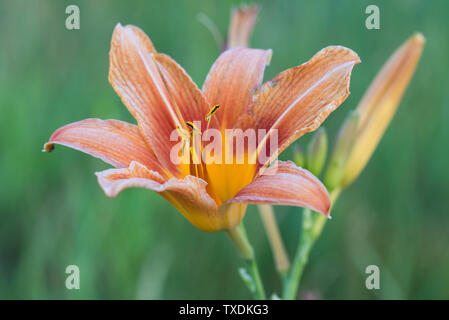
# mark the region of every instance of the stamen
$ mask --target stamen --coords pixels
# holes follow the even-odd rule
[[[176,128],[178,132],[181,137],[189,137],[189,133],[188,131],[184,129],[179,126],[176,126]]]
[[[200,134],[201,136],[201,131],[197,128],[193,122],[188,121],[187,123],[186,121],[186,125],[191,129],[192,129],[192,132],[195,132]]]
[[[201,164],[201,155],[202,151],[201,142],[201,131],[197,128],[193,122],[186,122],[187,126],[192,129],[191,134],[191,152],[193,160],[195,165]]]
[[[182,152],[184,157],[184,152],[187,142],[189,142],[188,148],[189,154],[189,168],[190,174],[208,181],[208,175],[206,165],[201,158],[202,152],[202,148],[200,143],[198,146],[198,138],[203,134],[193,122],[189,121],[185,123],[188,129],[191,129],[191,131],[186,130],[177,126],[176,128],[178,132],[182,139]]]
[[[193,162],[191,149],[190,147],[189,154],[189,165],[190,175],[197,176],[198,176],[197,173],[197,168],[195,167],[197,167]]]
[[[190,135],[188,131],[178,126],[176,128],[178,132],[178,133],[181,137],[182,145],[182,155],[184,158],[185,152],[185,148],[190,138]]]
[[[189,171],[191,175],[201,178],[206,181],[210,181],[206,163],[202,161],[201,157],[202,153],[201,146],[199,151],[197,148],[197,143],[195,143],[197,137],[196,134],[202,135],[200,131],[193,122],[186,122],[185,125],[193,131],[189,131],[177,126],[176,128],[183,141],[182,150],[184,157],[184,152],[187,142],[189,142],[188,150],[189,152]],[[209,194],[213,195],[218,202],[219,200],[215,195],[212,184],[208,182],[207,187]],[[218,110],[219,106],[217,105],[209,112],[211,116]]]
[[[192,154],[193,163],[196,165],[201,164],[201,159],[198,155],[197,151],[194,149],[196,149],[195,146],[191,146],[190,148],[191,156]]]
[[[205,118],[205,119],[208,123],[211,119],[211,118],[214,114],[220,107],[220,105],[216,104],[218,105],[214,105],[207,114]]]
[[[206,113],[205,120],[207,121],[206,132],[209,129],[210,121],[213,115],[217,112],[220,107],[220,105],[216,104],[218,105],[214,105],[207,114]]]

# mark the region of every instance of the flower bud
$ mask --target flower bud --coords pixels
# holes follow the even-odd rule
[[[369,160],[385,131],[392,119],[419,61],[425,41],[424,35],[416,33],[398,49],[389,59],[373,81],[360,102],[357,108],[360,115],[359,126],[356,140],[345,170],[342,180],[342,186],[347,186],[355,180],[364,168]]]
[[[295,144],[293,148],[293,160],[296,165],[303,168],[306,168],[306,156],[304,150],[297,144]]]
[[[229,28],[228,32],[227,45],[227,49],[235,47],[240,46],[248,47],[250,38],[256,21],[257,16],[261,8],[257,5],[250,5],[233,9],[231,13],[231,19]]]
[[[326,160],[328,144],[327,135],[323,126],[318,130],[317,130],[309,144],[307,150],[307,169],[312,172],[315,176],[319,176],[321,174],[324,164]]]
[[[338,187],[345,171],[346,165],[355,142],[357,135],[359,119],[359,115],[357,111],[352,111],[349,115],[340,129],[330,158],[325,172],[324,183],[328,190],[332,191]]]

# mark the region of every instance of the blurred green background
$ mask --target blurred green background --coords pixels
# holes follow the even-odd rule
[[[205,299],[250,297],[236,270],[242,263],[224,233],[209,234],[196,229],[154,192],[136,189],[127,190],[114,199],[107,198],[98,185],[94,173],[109,167],[99,160],[65,147],[59,147],[51,154],[41,153],[42,146],[54,130],[63,125],[89,117],[110,118],[134,121],[108,83],[108,53],[112,31],[116,23],[138,25],[150,36],[157,49],[174,57],[200,86],[219,52],[209,32],[196,19],[200,12],[214,20],[222,34],[226,32],[231,7],[239,2],[217,1],[100,1],[0,0],[0,298],[65,299],[94,298]],[[298,297],[311,297],[327,299],[449,299],[449,92],[446,87],[449,80],[449,2],[416,0],[375,1],[380,9],[381,30],[367,30],[365,8],[374,1],[261,1],[262,8],[251,46],[275,50],[264,79],[270,79],[282,70],[302,63],[323,47],[334,43],[356,50],[363,62],[354,68],[350,98],[324,122],[332,141],[347,112],[354,108],[377,71],[393,51],[415,31],[420,31],[428,38],[421,61],[391,125],[363,174],[340,198],[333,212],[334,219],[327,225],[311,256]],[[267,290],[280,292],[280,285],[260,219],[254,207],[250,207],[245,219],[250,238],[255,246]],[[300,224],[301,209],[289,207],[276,207],[277,217],[290,255],[294,252]],[[377,264],[381,271],[381,290],[368,291],[365,287],[365,266]],[[77,3],[81,12],[81,30],[70,31],[65,28],[65,7]],[[81,272],[81,290],[65,289],[65,267],[72,264],[79,265]],[[297,143],[303,146],[311,138],[308,134]],[[281,158],[291,158],[288,151]]]

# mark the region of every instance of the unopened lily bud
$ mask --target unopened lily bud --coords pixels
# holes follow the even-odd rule
[[[324,183],[328,190],[333,190],[338,187],[345,171],[346,166],[357,136],[359,119],[359,115],[357,111],[352,111],[349,115],[340,129],[330,158],[327,167],[324,178]]]
[[[321,127],[314,135],[308,146],[307,151],[307,169],[312,172],[315,176],[319,176],[324,166],[326,160],[328,144],[327,135],[324,127]]]
[[[235,47],[240,46],[248,47],[250,38],[256,21],[257,16],[261,8],[257,5],[251,5],[249,6],[244,6],[237,8],[233,9],[231,13],[231,19],[229,28],[228,32],[227,45],[227,49]]]
[[[346,186],[352,183],[358,176],[364,168],[369,160],[395,113],[401,99],[417,66],[425,41],[424,35],[416,33],[398,49],[389,59],[373,81],[360,102],[357,108],[360,115],[359,126],[356,140],[345,170],[342,180],[342,186]]]
[[[293,150],[293,160],[296,165],[303,168],[306,168],[306,156],[304,150],[297,144],[295,144]]]

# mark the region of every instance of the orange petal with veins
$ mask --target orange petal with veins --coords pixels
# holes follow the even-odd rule
[[[240,115],[244,112],[251,101],[253,91],[262,83],[265,66],[270,62],[272,51],[268,50],[253,49],[237,47],[223,52],[213,65],[207,77],[203,87],[203,92],[211,105],[219,104],[221,108],[216,114],[222,128],[232,128]]]
[[[100,185],[108,197],[114,197],[121,191],[128,188],[145,188],[157,192],[168,201],[190,221],[193,225],[202,230],[210,232],[218,231],[223,229],[224,219],[218,215],[216,202],[209,195],[206,190],[207,183],[202,179],[189,175],[182,179],[171,179],[167,181],[158,174],[148,169],[138,162],[132,162],[129,168],[119,169],[111,169],[96,173]]]
[[[270,130],[278,129],[278,150],[270,150],[270,154],[276,155],[276,151],[281,152],[299,137],[318,128],[331,112],[335,110],[346,98],[349,94],[349,87],[351,72],[354,65],[360,62],[358,55],[350,49],[338,46],[331,46],[320,51],[309,61],[299,66],[287,70],[281,73],[272,80],[265,83],[254,93],[254,102],[246,113],[240,120],[240,126],[249,127],[268,130],[264,141],[259,142],[269,146]]]
[[[132,161],[137,161],[152,169],[161,173],[165,174],[154,154],[147,145],[136,126],[122,121],[115,120],[87,119],[81,121],[69,124],[58,129],[54,132],[44,147],[44,151],[51,151],[54,144],[60,144],[84,152],[100,159],[118,168],[128,167]]]
[[[170,97],[179,108],[179,110],[185,122],[189,121],[192,122],[196,121],[201,122],[201,131],[203,131],[206,127],[205,115],[207,114],[211,107],[197,86],[183,68],[170,57],[164,54],[156,54],[155,57],[164,76],[165,82],[169,89]]]
[[[295,165],[291,162],[278,161],[272,166],[266,169],[264,173],[257,178],[251,183],[239,191],[235,197],[223,204],[225,205],[231,203],[239,202],[249,204],[256,204],[287,205],[305,207],[321,213],[328,216],[330,207],[330,200],[329,195],[324,185],[310,172]]]
[[[114,31],[111,43],[109,81],[131,113],[136,118],[139,127],[145,139],[163,166],[176,177],[180,176],[180,170],[170,159],[170,150],[178,141],[170,141],[170,135],[177,126],[184,127],[184,120],[177,104],[179,100],[172,98],[181,95],[183,90],[194,90],[196,87],[190,83],[184,84],[190,80],[182,70],[173,72],[178,66],[169,61],[170,68],[168,80],[163,76],[164,72],[156,59],[156,52],[149,39],[140,29],[132,26],[122,26],[118,24]],[[193,100],[185,100],[182,106],[194,105],[197,101]],[[182,97],[189,98],[198,96],[198,92],[192,94],[188,92]]]

